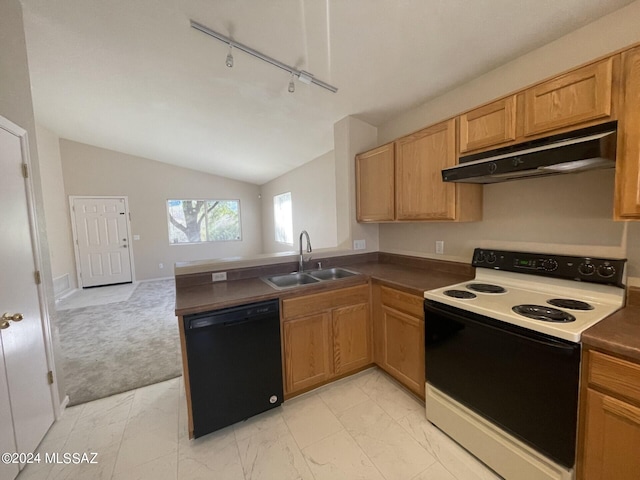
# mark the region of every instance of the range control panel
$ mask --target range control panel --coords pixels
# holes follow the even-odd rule
[[[478,267],[551,277],[605,284],[623,286],[624,270],[626,259],[608,259],[589,257],[582,257],[548,254],[517,252],[475,248],[473,257],[472,266]]]

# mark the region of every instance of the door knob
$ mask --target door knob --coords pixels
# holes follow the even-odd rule
[[[10,327],[10,324],[8,320],[4,320],[0,322],[0,330],[5,329]]]
[[[2,318],[3,322],[7,322],[12,321],[18,322],[22,320],[24,318],[23,314],[19,313],[11,314],[7,313],[3,313]],[[8,328],[8,324],[7,327],[2,327],[4,328]]]

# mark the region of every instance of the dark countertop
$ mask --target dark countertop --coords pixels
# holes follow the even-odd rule
[[[367,263],[365,264],[348,265],[347,269],[364,274],[377,281],[392,287],[400,289],[412,294],[422,296],[425,291],[443,287],[472,279],[473,275],[466,275],[435,270],[429,270],[388,263]]]
[[[276,290],[258,278],[252,278],[184,287],[177,287],[176,292],[176,315],[180,316],[277,298],[282,298],[317,293],[324,291],[367,283],[371,279],[406,292],[421,296],[424,291],[464,281],[474,277],[470,275],[413,267],[391,263],[368,262],[366,263],[346,265],[344,268],[362,274],[356,276],[283,290]]]
[[[640,306],[627,306],[588,329],[582,335],[582,341],[585,346],[596,348],[615,355],[621,356],[636,362],[640,363]]]

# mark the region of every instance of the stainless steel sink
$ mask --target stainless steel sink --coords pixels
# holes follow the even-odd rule
[[[324,281],[336,280],[353,276],[358,274],[342,268],[330,268],[332,269],[315,270],[304,273],[295,273],[265,277],[261,277],[261,280],[278,290],[296,287],[305,285],[318,283]]]
[[[309,284],[317,283],[321,280],[304,273],[291,273],[293,274],[288,274],[265,277],[261,277],[262,280],[273,287],[277,289],[291,288],[294,287]]]
[[[310,271],[307,273],[317,279],[324,280],[333,280],[350,277],[358,274],[356,273],[345,269],[339,268],[331,268],[327,269]]]

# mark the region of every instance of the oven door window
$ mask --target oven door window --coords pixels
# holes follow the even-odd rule
[[[547,456],[568,467],[575,464],[575,453],[580,350],[580,345],[551,337],[502,322],[427,300],[425,306],[426,379],[428,383],[494,423]]]

